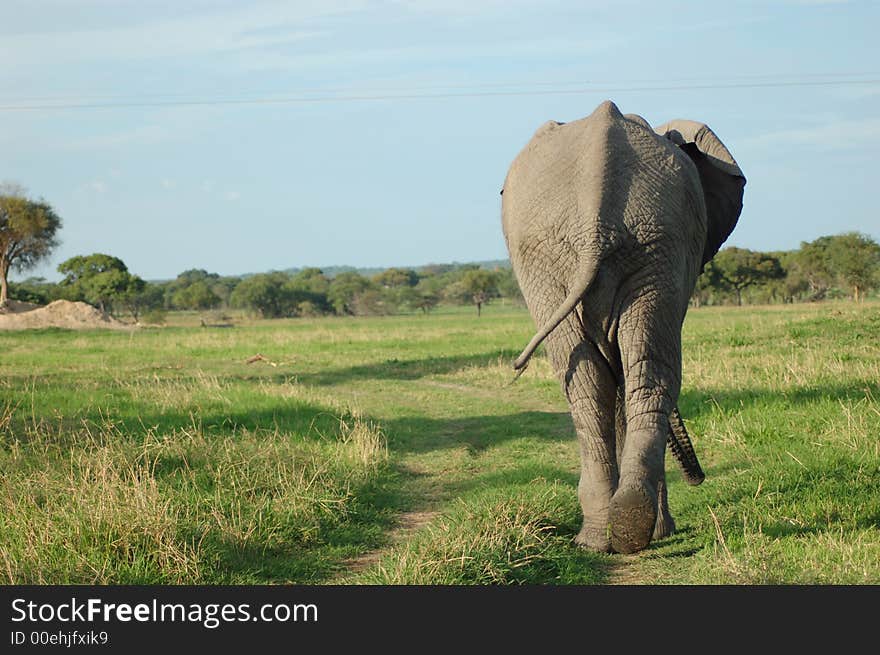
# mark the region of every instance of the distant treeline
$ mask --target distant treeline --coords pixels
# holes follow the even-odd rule
[[[370,316],[416,311],[427,313],[440,304],[474,305],[478,315],[483,305],[499,298],[522,303],[522,297],[511,268],[496,262],[491,269],[477,264],[440,264],[414,268],[389,268],[368,276],[355,270],[336,269],[331,275],[317,267],[239,276],[223,276],[198,269],[187,270],[168,282],[147,282],[129,272],[123,261],[107,254],[72,257],[57,268],[66,277],[56,284],[35,277],[10,285],[10,298],[42,304],[58,299],[79,300],[95,305],[108,313],[159,322],[166,310],[214,310],[241,309],[266,318],[331,315]],[[721,250],[700,275],[692,300],[693,305],[788,303],[850,297],[858,302],[880,286],[880,246],[867,235],[848,233],[804,242],[798,250],[783,252],[761,252],[732,247]]]
[[[15,300],[43,304],[59,299],[85,301],[113,315],[123,314],[152,322],[161,322],[163,312],[170,310],[215,310],[240,309],[265,318],[331,315],[369,316],[414,311],[429,312],[439,304],[474,305],[479,314],[483,305],[499,298],[523,302],[510,266],[496,265],[491,271],[476,264],[438,264],[417,268],[389,268],[370,276],[351,270],[344,270],[331,276],[318,268],[271,272],[241,276],[225,276],[198,269],[184,271],[176,279],[164,282],[148,282],[131,273],[119,258],[99,253],[68,259],[57,268],[65,277],[57,284],[33,277],[10,285],[10,297]]]
[[[778,252],[761,252],[732,247],[723,249],[707,264],[698,280],[692,299],[693,305],[714,304],[756,304],[810,302],[832,299],[851,298],[858,302],[880,286],[880,246],[869,236],[855,232],[831,236],[824,236],[810,242],[803,242],[798,250]]]

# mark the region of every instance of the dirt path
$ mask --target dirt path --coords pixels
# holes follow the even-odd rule
[[[445,502],[449,500],[448,492],[445,488],[442,472],[427,469],[405,453],[398,461],[402,471],[408,478],[406,485],[406,496],[417,501],[414,509],[402,512],[393,528],[387,534],[386,543],[380,547],[361,554],[346,561],[343,570],[332,580],[330,584],[348,584],[356,580],[358,576],[377,564],[383,557],[411,540],[442,513]],[[415,386],[456,391],[469,396],[491,401],[504,401],[509,402],[513,400],[504,387],[496,389],[423,378],[418,381]],[[608,585],[637,585],[646,583],[636,571],[635,562],[638,556],[619,556],[609,573]],[[559,404],[543,402],[531,397],[518,397],[515,402],[517,409],[523,411],[557,413],[563,408]]]
[[[401,468],[401,472],[409,477],[407,496],[419,498],[419,508],[405,511],[398,516],[395,525],[387,534],[387,539],[384,545],[344,561],[344,567],[330,584],[346,584],[355,577],[380,561],[382,557],[401,544],[408,541],[441,513],[436,507],[441,503],[437,480],[432,473],[414,465],[404,464]]]
[[[339,584],[345,584],[344,580],[352,576],[356,576],[377,563],[386,554],[398,545],[407,541],[439,514],[436,510],[416,510],[405,512],[401,514],[396,525],[388,535],[388,542],[385,546],[372,550],[350,559],[345,562],[345,569],[338,580]]]
[[[649,584],[650,582],[644,579],[637,569],[635,565],[640,555],[624,555],[618,554],[614,556],[614,563],[608,572],[608,579],[606,584],[614,586],[623,585],[640,585]]]

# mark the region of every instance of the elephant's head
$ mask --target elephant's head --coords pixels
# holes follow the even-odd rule
[[[705,124],[687,120],[674,120],[654,128],[655,132],[676,144],[694,163],[698,171],[704,194],[708,223],[707,237],[701,263],[702,267],[714,256],[733,230],[741,213],[744,187],[746,183],[743,173],[730,153],[713,131]]]

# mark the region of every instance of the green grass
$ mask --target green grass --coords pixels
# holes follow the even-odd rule
[[[701,487],[687,487],[670,461],[670,503],[679,531],[635,556],[599,555],[579,550],[571,543],[579,527],[577,446],[564,399],[552,371],[541,354],[514,386],[509,363],[531,336],[533,327],[524,310],[490,305],[480,319],[465,310],[386,318],[237,321],[233,329],[198,328],[198,317],[173,317],[170,327],[126,332],[49,330],[0,333],[0,576],[5,583],[123,583],[604,584],[879,583],[880,579],[880,349],[880,305],[841,303],[805,306],[701,309],[690,312],[684,328],[684,381],[680,405],[708,478]],[[275,364],[244,362],[258,352]]]

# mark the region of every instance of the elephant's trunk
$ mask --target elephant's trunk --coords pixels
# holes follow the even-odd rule
[[[706,477],[701,467],[682,419],[677,407],[675,407],[670,414],[669,421],[670,429],[667,437],[667,441],[673,456],[677,461],[688,484],[694,486],[701,484]]]

